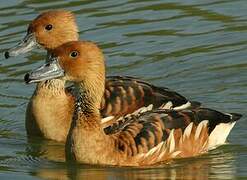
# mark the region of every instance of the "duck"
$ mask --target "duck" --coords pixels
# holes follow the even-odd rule
[[[122,123],[118,123],[107,128],[103,127],[101,121],[102,117],[99,109],[102,97],[104,96],[105,84],[105,59],[103,53],[95,43],[88,41],[73,41],[64,44],[52,51],[52,55],[49,62],[27,74],[25,78],[26,83],[42,82],[43,78],[50,79],[59,79],[64,82],[69,81],[73,82],[75,88],[74,95],[76,98],[74,111],[71,125],[66,142],[65,149],[67,161],[70,161],[85,164],[117,166],[152,166],[175,159],[199,156],[225,143],[228,136],[235,123],[240,119],[242,115],[237,113],[223,113],[212,109],[199,107],[194,109],[177,110],[157,109],[124,116]]]
[[[157,108],[161,106],[168,108],[181,109],[192,107],[196,107],[201,104],[197,102],[191,102],[183,96],[176,92],[164,87],[158,87],[137,78],[126,76],[108,76],[105,85],[105,89],[100,108],[102,117],[106,117],[101,121],[107,126],[120,117],[124,115],[138,111],[138,109],[152,105],[152,108]],[[61,142],[65,142],[69,130],[74,109],[74,103],[75,99],[72,94],[73,87],[66,87],[63,81],[57,79],[49,80],[43,79],[43,81],[39,82],[27,106],[25,124],[28,137],[39,136],[49,139]],[[53,10],[42,13],[29,24],[26,35],[22,41],[14,47],[5,52],[5,58],[9,58],[15,56],[28,52],[36,48],[42,48],[47,50],[47,58],[50,51],[63,44],[70,41],[75,41],[79,39],[78,28],[74,14],[72,12],[64,10]]]

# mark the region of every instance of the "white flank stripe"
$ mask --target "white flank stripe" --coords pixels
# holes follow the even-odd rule
[[[183,135],[183,139],[184,141],[185,137],[189,137],[191,133],[193,125],[192,121],[185,129]]]
[[[110,116],[106,117],[102,119],[101,118],[101,122],[102,124],[112,120],[113,118],[114,120],[114,116]]]
[[[131,114],[136,115],[137,115],[141,113],[143,113],[149,111],[153,109],[153,104],[148,105],[150,106],[145,107],[145,106],[138,109]]]
[[[131,115],[135,115],[136,116],[140,115],[145,112],[150,111],[153,109],[153,104],[148,105],[147,107],[145,106],[138,109],[132,113],[130,114],[128,114],[124,116],[119,117],[116,121],[119,121],[125,118],[129,118]],[[103,118],[102,121],[107,118],[109,118],[107,117],[105,118]],[[109,116],[112,117],[114,118],[114,116]],[[109,119],[111,120],[110,117]]]
[[[160,108],[161,109],[167,110],[168,108],[168,110],[171,109],[172,109],[173,105],[174,104],[170,101],[169,100],[166,104],[162,104]]]
[[[148,105],[150,106],[139,108],[141,109],[136,111],[139,111],[141,113],[143,113],[149,111],[153,109],[153,104]]]
[[[164,143],[165,142],[162,142],[160,143],[156,146],[154,147],[145,154],[145,158],[146,157],[150,156],[156,152],[161,148],[162,148],[162,147]]]
[[[216,126],[212,132],[211,133],[209,137],[209,141],[208,150],[213,149],[220,145],[224,144],[231,130],[234,126],[236,122],[232,122],[228,123],[222,123]]]
[[[170,153],[174,151],[175,149],[175,143],[174,134],[174,130],[173,128],[170,132],[170,134],[168,140],[167,140],[169,144],[169,151]]]
[[[195,135],[195,140],[197,140],[198,139],[203,128],[204,127],[208,124],[208,120],[203,120],[205,121],[200,122],[198,126],[197,127]]]
[[[180,106],[175,107],[172,109],[177,110],[183,110],[189,108],[191,105],[192,104],[188,101],[187,103]]]

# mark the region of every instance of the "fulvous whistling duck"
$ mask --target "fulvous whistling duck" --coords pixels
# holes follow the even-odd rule
[[[236,113],[228,114],[205,108],[198,108],[190,110],[182,110],[180,111],[159,109],[151,111],[142,112],[132,115],[126,116],[123,122],[104,129],[101,123],[101,115],[99,110],[102,97],[103,97],[105,88],[105,68],[103,52],[92,42],[80,41],[74,41],[64,44],[52,51],[52,55],[49,62],[25,76],[25,81],[29,83],[43,81],[43,79],[51,79],[58,78],[62,81],[71,81],[75,83],[74,96],[76,97],[75,106],[72,122],[66,142],[66,158],[80,163],[125,166],[140,166],[151,165],[169,160],[175,158],[181,158],[199,155],[224,143],[234,125],[241,115]]]
[[[58,80],[44,80],[38,84],[33,94],[27,107],[26,116],[26,124],[27,134],[31,136],[38,135],[50,139],[64,142],[66,139],[68,131],[70,126],[70,122],[74,109],[73,105],[75,100],[71,93],[71,88],[65,88],[64,81]],[[116,76],[109,76],[106,81],[104,95],[101,102],[101,113],[102,117],[112,116],[117,117],[133,112],[144,106],[152,104],[154,108],[164,105],[167,108],[183,109],[184,108],[190,107],[191,103],[184,97],[177,93],[166,88],[157,87],[136,78]],[[22,42],[15,47],[4,53],[6,58],[30,51],[36,47],[41,47],[47,50],[49,55],[49,51],[69,41],[78,40],[78,28],[74,16],[71,12],[62,10],[51,11],[45,12],[40,15],[30,23],[25,37]],[[200,104],[195,102],[195,106]],[[103,122],[107,125],[107,120]]]

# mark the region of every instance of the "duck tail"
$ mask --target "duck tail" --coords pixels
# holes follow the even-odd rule
[[[201,119],[208,119],[209,121],[209,146],[208,144],[209,149],[213,149],[225,143],[227,138],[235,124],[242,116],[241,114],[237,113],[224,113],[214,110],[206,108],[200,108],[196,110],[195,110],[200,120]]]
[[[231,119],[231,122],[234,122],[239,120],[242,116],[242,114],[236,113],[228,113],[230,114],[225,113],[225,115],[230,116],[229,118]]]

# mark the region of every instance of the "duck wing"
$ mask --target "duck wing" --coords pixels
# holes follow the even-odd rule
[[[101,113],[102,117],[113,116],[120,117],[120,116],[132,113],[138,109],[145,106],[152,104],[154,109],[155,109],[161,106],[166,109],[186,109],[190,107],[194,108],[200,106],[200,103],[196,102],[192,102],[188,101],[185,97],[165,87],[158,87],[136,78],[127,76],[107,76],[106,87],[103,99],[101,105]]]
[[[110,135],[115,139],[115,143],[118,150],[127,157],[132,157],[141,165],[148,165],[163,161],[177,157],[188,157],[198,155],[206,151],[224,143],[236,121],[241,118],[240,114],[233,113],[229,114],[219,112],[215,110],[204,108],[197,108],[199,109],[191,110],[175,111],[161,110],[149,111],[135,115],[130,116],[122,122],[117,125],[106,128],[105,132]]]

